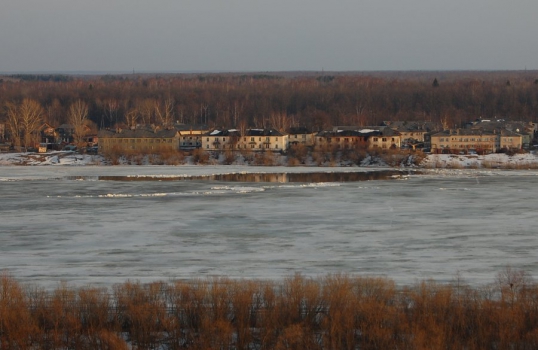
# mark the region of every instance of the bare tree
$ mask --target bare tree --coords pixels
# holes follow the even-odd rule
[[[105,115],[115,127],[118,122],[118,117],[119,103],[117,100],[113,99],[107,99],[109,100],[105,100],[103,106],[103,110]]]
[[[51,124],[52,125],[56,125],[56,126],[61,124],[61,117],[64,115],[64,111],[60,102],[58,98],[54,98],[50,104],[46,106],[46,112],[44,117],[44,121]]]
[[[38,132],[42,122],[44,114],[44,111],[40,103],[31,99],[24,99],[20,105],[9,103],[7,107],[8,127],[15,147],[20,148],[22,139],[24,147],[35,146],[39,138],[39,134]]]
[[[241,120],[241,121],[237,127],[239,131],[240,136],[245,136],[247,131],[247,124],[245,120]]]
[[[157,103],[156,101],[152,99],[147,98],[142,100],[137,101],[136,106],[139,112],[139,115],[143,124],[146,125],[152,124],[154,121],[154,116],[155,106]]]
[[[139,109],[135,107],[128,110],[125,115],[125,119],[128,127],[132,129],[135,129],[138,123],[139,115],[140,117]]]
[[[83,101],[79,99],[72,103],[69,108],[68,114],[68,118],[69,124],[73,127],[74,133],[74,140],[79,147],[82,143],[85,133],[86,124],[88,113],[88,105]]]
[[[16,150],[20,152],[22,131],[23,133],[22,127],[18,113],[18,109],[16,105],[12,103],[8,103],[6,106],[7,124],[7,128],[10,135],[11,142]]]
[[[272,127],[279,131],[283,132],[287,130],[290,126],[290,119],[287,114],[288,113],[282,112],[278,112],[276,113],[272,113],[271,116],[271,123]]]
[[[166,98],[162,104],[155,102],[155,113],[162,126],[166,128],[172,125],[174,116],[174,100],[170,97]]]

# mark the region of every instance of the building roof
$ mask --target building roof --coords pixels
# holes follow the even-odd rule
[[[382,131],[367,129],[362,130],[341,130],[325,131],[321,131],[316,134],[316,136],[321,137],[361,137],[378,136],[382,135]]]
[[[468,124],[467,128],[475,129],[479,129],[491,131],[492,130],[508,130],[513,132],[533,135],[536,130],[536,124],[531,122],[515,121],[493,120],[495,121],[483,120],[478,121],[471,124]]]
[[[313,132],[307,128],[305,127],[293,127],[289,129],[289,134],[292,135],[293,135],[312,134]]]
[[[363,134],[389,136],[399,136],[400,134],[398,131],[394,130],[387,126],[381,125],[383,126],[334,126],[332,130],[336,132],[349,130],[361,132]]]
[[[74,126],[70,124],[64,124],[66,123],[59,125],[57,129],[62,129],[67,130],[74,129]]]
[[[492,136],[496,135],[507,136],[521,136],[520,134],[504,129],[495,129],[491,130],[481,129],[448,129],[434,134],[433,133],[432,137],[438,137],[455,135],[464,136],[478,136],[487,135]]]
[[[433,122],[429,121],[384,121],[383,124],[391,128],[400,132],[429,132],[440,129],[439,125]]]
[[[213,130],[204,134],[204,136],[216,136],[214,137],[221,136],[240,136],[240,131],[236,129],[228,129],[220,130],[217,129]]]
[[[117,130],[100,130],[97,135],[101,138],[172,138],[179,134],[176,129],[168,130],[157,130],[155,131],[147,129],[133,129],[135,130],[127,129],[121,129]]]
[[[177,123],[179,124],[174,124],[174,128],[179,131],[195,131],[193,130],[200,131],[206,131],[211,129],[206,125],[204,124],[185,124]]]
[[[247,128],[245,137],[246,136],[284,136],[284,134],[275,129],[248,129]]]

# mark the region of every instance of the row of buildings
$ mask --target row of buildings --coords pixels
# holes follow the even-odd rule
[[[355,126],[336,126],[331,130],[313,132],[305,128],[292,128],[285,133],[272,129],[210,129],[202,125],[179,125],[166,129],[151,127],[139,127],[132,129],[101,130],[98,134],[99,153],[116,152],[153,152],[164,149],[179,150],[202,149],[208,151],[264,151],[285,152],[294,146],[301,145],[317,150],[376,149],[420,149],[438,153],[466,153],[470,152],[489,153],[505,150],[515,150],[529,147],[537,131],[537,124],[528,122],[508,122],[497,120],[478,120],[462,128],[441,130],[443,129],[432,122],[384,122],[383,125],[363,127]]]
[[[167,129],[151,126],[141,126],[131,129],[111,129],[101,130],[96,134],[89,129],[83,141],[89,146],[99,145],[99,153],[107,153],[112,151],[149,153],[164,149],[177,150],[187,150],[202,149],[208,151],[264,151],[285,152],[294,146],[301,145],[316,150],[377,149],[420,149],[437,153],[490,153],[505,150],[529,149],[538,130],[537,123],[497,120],[478,119],[459,128],[444,128],[435,123],[414,121],[387,121],[378,126],[336,126],[331,129],[314,132],[303,127],[291,128],[286,133],[273,129],[211,129],[205,125],[191,125],[177,124]],[[73,142],[73,128],[65,123],[56,128],[45,123],[38,133],[42,144],[53,145],[64,145]],[[0,123],[0,138],[5,139],[6,131],[4,125]]]
[[[147,128],[140,128],[125,130],[103,130],[99,132],[99,152],[104,153],[115,151],[140,152],[148,152],[166,149],[178,149],[185,150],[202,149],[206,151],[262,151],[285,152],[292,147],[300,145],[320,150],[364,148],[398,149],[402,146],[401,134],[386,126],[364,128],[348,127],[336,127],[330,131],[312,132],[304,128],[291,128],[287,134],[274,129],[227,129],[206,131],[198,129],[185,130],[181,131],[173,128],[163,130]]]

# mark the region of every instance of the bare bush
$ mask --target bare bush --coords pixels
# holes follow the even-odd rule
[[[192,159],[195,164],[208,164],[210,157],[209,153],[208,153],[202,149],[195,149],[192,153]]]
[[[538,347],[538,286],[525,272],[507,267],[499,273],[494,284],[472,288],[458,279],[448,285],[426,281],[398,288],[393,281],[383,278],[335,275],[314,279],[296,275],[279,282],[266,282],[217,278],[189,281],[180,281],[170,284],[159,282],[144,284],[129,282],[115,286],[111,294],[105,289],[87,288],[75,289],[62,285],[52,291],[25,288],[5,274],[0,280],[0,349],[50,349],[65,348],[88,349],[184,349],[393,349],[397,348],[414,349],[444,348],[473,349],[505,348],[532,349]]]

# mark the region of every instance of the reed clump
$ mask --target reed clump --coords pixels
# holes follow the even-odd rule
[[[315,279],[297,275],[278,281],[233,280],[225,278],[143,284],[129,281],[109,289],[93,288],[73,288],[63,285],[51,291],[24,286],[5,273],[0,280],[0,349],[57,349],[62,348],[87,349],[386,349],[538,349],[538,286],[523,272],[507,268],[498,274],[497,279],[488,285],[473,288],[460,280],[447,284],[425,281],[399,288],[392,280],[386,278],[331,275]]]

